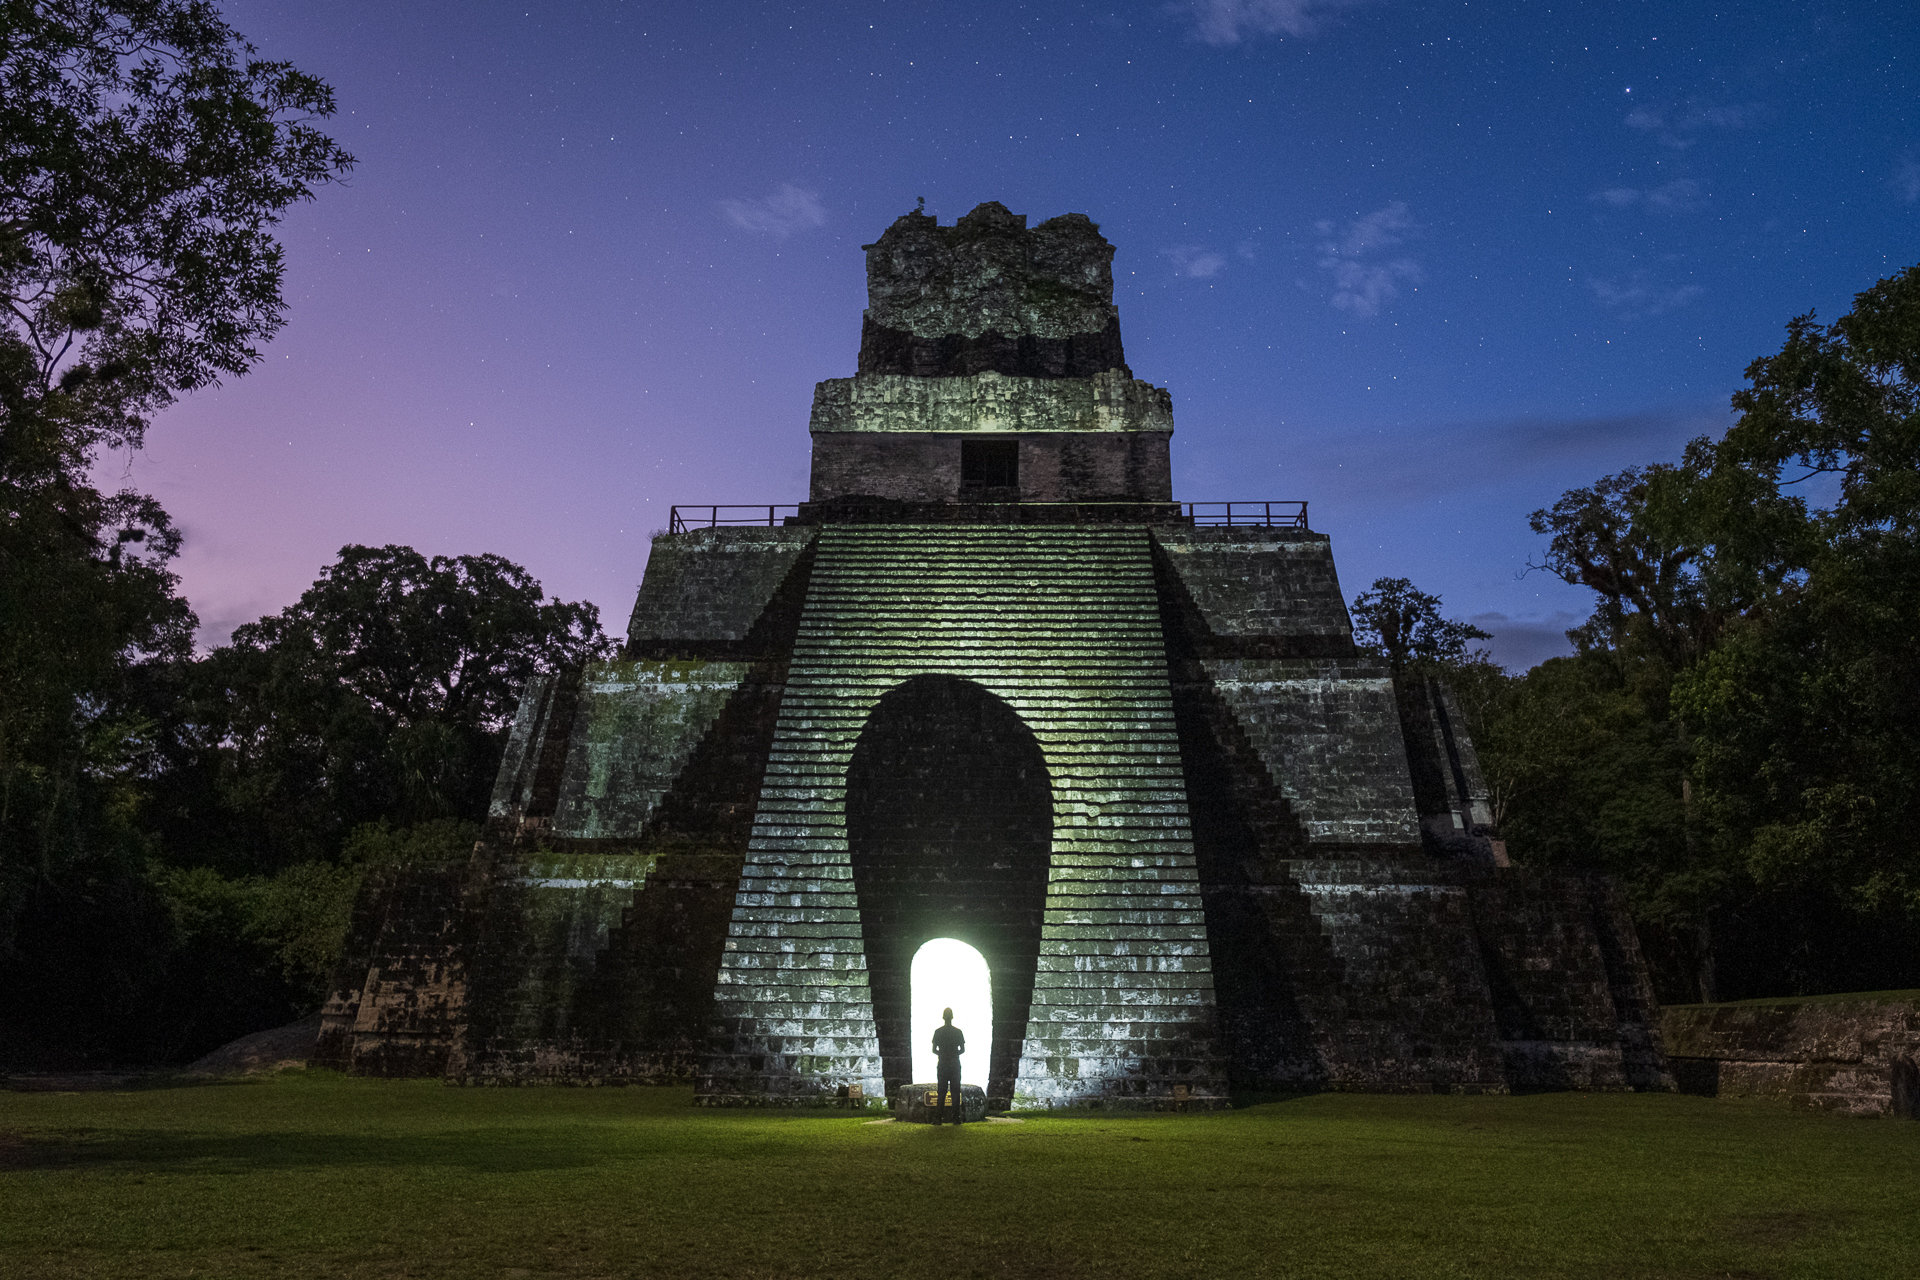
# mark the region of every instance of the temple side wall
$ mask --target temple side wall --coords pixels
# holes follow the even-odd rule
[[[615,662],[590,668],[584,679],[551,828],[554,836],[571,839],[636,838],[728,701],[748,675],[749,663],[689,659]]]
[[[602,952],[659,858],[630,853],[570,854],[535,850],[522,861],[498,862],[484,889],[475,895],[476,937],[482,941],[469,962],[461,1048],[448,1062],[447,1076],[465,1083],[552,1078],[578,1074],[579,1059],[590,1051],[598,1020],[591,1004],[591,989]]]
[[[1230,932],[1235,945],[1216,946],[1217,987],[1235,1085],[1240,1088],[1440,1092],[1494,1092],[1556,1090],[1672,1090],[1673,1082],[1660,1047],[1658,1015],[1618,889],[1599,876],[1485,867],[1420,857],[1409,861],[1325,860],[1285,862],[1266,884],[1205,884],[1210,933]]]
[[[1405,745],[1390,679],[1383,666],[1356,653],[1327,537],[1304,530],[1216,527],[1155,530],[1163,625],[1167,630],[1177,696],[1214,724],[1214,731],[1250,746],[1297,823],[1303,843],[1295,855],[1337,856],[1349,852],[1403,853],[1419,845],[1420,833]]]
[[[363,1075],[402,1077],[443,1075],[463,1048],[468,959],[474,953],[475,917],[471,909],[478,872],[464,863],[381,868],[368,872],[355,903],[347,947],[324,1004],[315,1064]]]
[[[1157,528],[1153,534],[1157,553],[1173,575],[1166,587],[1179,597],[1174,603],[1187,617],[1187,625],[1200,641],[1213,645],[1252,638],[1277,638],[1295,642],[1318,641],[1325,656],[1353,656],[1351,625],[1336,574],[1329,537],[1307,530],[1242,527]]]
[[[1420,836],[1404,744],[1395,715],[1391,680],[1371,662],[1315,659],[1202,659],[1205,683],[1232,713],[1298,817],[1310,851],[1401,853],[1418,846]]]
[[[656,536],[628,625],[628,646],[637,654],[650,656],[657,652],[705,653],[715,646],[749,645],[799,568],[816,535],[815,528],[747,527],[716,528]]]
[[[601,1079],[663,1081],[690,1077],[704,1034],[726,923],[783,680],[814,530],[725,528],[659,538],[630,626],[629,649],[642,655],[592,667],[573,683],[542,674],[528,683],[505,749],[485,839],[470,865],[386,869],[370,876],[356,904],[348,945],[324,1011],[319,1061],[360,1074],[440,1075],[468,1082]]]

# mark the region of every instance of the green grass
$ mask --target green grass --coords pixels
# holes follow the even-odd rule
[[[700,1110],[680,1090],[483,1090],[294,1073],[269,1080],[115,1093],[0,1095],[0,1277],[587,1277],[591,1276],[1052,1277],[1872,1277],[1920,1276],[1920,1124],[1797,1114],[1778,1104],[1659,1095],[1542,1095],[1506,1098],[1318,1095],[1208,1115],[1046,1119],[959,1129],[867,1124],[848,1115]]]

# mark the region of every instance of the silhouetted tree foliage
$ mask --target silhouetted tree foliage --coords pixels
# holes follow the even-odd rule
[[[347,547],[293,606],[236,630],[233,642],[197,659],[186,651],[190,613],[171,635],[173,648],[132,661],[77,770],[83,784],[62,812],[108,837],[118,856],[58,858],[15,899],[0,976],[13,994],[0,1056],[46,1062],[182,1061],[245,1032],[279,1024],[316,1006],[348,925],[351,902],[368,866],[464,856],[476,840],[519,686],[534,672],[573,671],[612,652],[592,604],[547,599],[527,571],[497,556],[424,557],[408,547]],[[170,555],[178,537],[170,531],[128,544]]]
[[[1440,598],[1417,590],[1407,578],[1380,578],[1354,599],[1351,610],[1356,644],[1364,650],[1386,660],[1396,677],[1412,668],[1430,668],[1436,674],[1468,660],[1470,642],[1491,639],[1490,634],[1475,626],[1442,617]]]
[[[6,306],[0,329],[0,475],[8,484],[37,484],[80,475],[96,448],[138,445],[151,415],[179,393],[244,373],[259,358],[255,344],[276,332],[283,320],[282,251],[270,232],[283,209],[349,169],[352,159],[311,123],[335,110],[329,87],[285,63],[262,61],[204,0],[5,0],[0,10],[0,286]]]
[[[1534,532],[1551,538],[1542,564],[1529,567],[1544,569],[1572,585],[1591,588],[1599,599],[1594,614],[1572,634],[1581,649],[1611,648],[1630,643],[1672,670],[1699,656],[1716,641],[1725,615],[1708,596],[1698,568],[1700,548],[1671,540],[1647,518],[1648,484],[1674,469],[1657,465],[1606,476],[1590,487],[1567,491],[1552,508],[1534,511],[1529,522]]]
[[[572,671],[611,652],[593,604],[543,600],[541,586],[520,567],[494,555],[425,558],[411,548],[348,546],[293,606],[235,630],[232,641],[193,665],[163,733],[166,767],[155,781],[156,826],[173,860],[260,871],[336,856],[351,829],[381,819],[405,826],[447,818],[478,819],[484,812],[519,688],[535,672]]]
[[[0,988],[7,992],[0,1057],[105,1059],[153,1057],[203,1007],[218,957],[192,959],[198,935],[149,863],[155,849],[144,811],[159,758],[154,694],[189,657],[195,621],[171,570],[180,536],[156,501],[135,493],[102,494],[90,482],[89,467],[106,447],[137,447],[153,414],[179,394],[245,371],[282,320],[281,255],[270,231],[281,210],[346,170],[351,160],[311,123],[333,109],[327,86],[283,64],[260,61],[209,5],[188,0],[0,0]],[[226,999],[243,1002],[256,970],[235,970]],[[179,1016],[163,1036],[151,1012],[171,999]]]

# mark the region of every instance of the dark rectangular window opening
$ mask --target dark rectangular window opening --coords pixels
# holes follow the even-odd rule
[[[962,492],[977,492],[990,489],[1018,489],[1018,439],[966,439],[961,441]]]

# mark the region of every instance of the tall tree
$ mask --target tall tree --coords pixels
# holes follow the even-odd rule
[[[1529,775],[1508,823],[1518,851],[1607,869],[1625,877],[1657,961],[1665,952],[1667,995],[1735,997],[1920,983],[1920,858],[1911,833],[1920,827],[1920,653],[1912,623],[1920,614],[1920,267],[1880,281],[1832,326],[1796,317],[1780,352],[1754,361],[1732,402],[1740,417],[1723,438],[1692,441],[1680,465],[1636,468],[1567,494],[1531,522],[1551,540],[1543,567],[1598,594],[1594,618],[1570,634],[1582,652],[1531,671],[1488,735],[1489,751]]]
[[[177,395],[245,372],[284,320],[282,251],[271,232],[283,209],[349,169],[352,159],[312,124],[335,110],[329,87],[283,62],[262,61],[205,0],[5,0],[0,12],[0,339],[0,480],[16,485],[78,479],[96,448],[139,445],[152,414]]]
[[[213,860],[236,870],[269,870],[298,861],[335,859],[347,834],[358,824],[383,820],[403,826],[443,818],[481,819],[521,684],[534,673],[573,670],[612,651],[592,603],[544,599],[541,586],[523,568],[495,555],[427,558],[408,546],[348,546],[293,606],[235,630],[232,642],[194,666],[184,718],[170,729],[170,766],[158,783],[168,846],[179,861]]]
[[[1755,361],[1733,402],[1741,417],[1720,441],[1694,441],[1683,467],[1659,493],[1662,520],[1710,550],[1709,573],[1757,602],[1729,627],[1726,643],[1676,681],[1675,702],[1700,739],[1695,773],[1719,854],[1738,865],[1752,897],[1728,908],[1752,916],[1771,953],[1791,957],[1797,984],[1819,987],[1846,981],[1836,929],[1853,935],[1846,951],[1866,953],[1870,936],[1896,937],[1884,949],[1920,953],[1920,852],[1912,835],[1920,826],[1920,654],[1913,623],[1920,615],[1920,267],[1913,267],[1857,295],[1851,312],[1825,327],[1810,314],[1792,320],[1780,352]],[[1781,926],[1785,908],[1826,918],[1821,929]],[[1920,980],[1920,963],[1908,962],[1904,973]]]
[[[1648,487],[1673,468],[1656,465],[1605,476],[1590,487],[1568,490],[1552,507],[1534,511],[1528,520],[1533,532],[1550,538],[1543,561],[1529,569],[1544,569],[1571,585],[1592,589],[1597,598],[1594,615],[1571,635],[1582,649],[1638,647],[1647,657],[1657,657],[1670,672],[1704,653],[1717,638],[1724,616],[1704,587],[1699,571],[1700,548],[1668,537],[1648,519]]]
[[[117,1033],[149,998],[175,925],[146,875],[147,841],[136,820],[155,741],[138,687],[152,671],[185,661],[195,623],[170,568],[180,537],[156,502],[137,493],[101,494],[88,479],[101,449],[139,446],[154,414],[181,394],[245,372],[283,320],[282,256],[271,230],[284,208],[345,172],[352,160],[313,125],[334,108],[327,86],[283,63],[262,61],[205,0],[0,0],[0,984],[17,997],[0,1031],[0,1053],[31,1021],[81,1057],[135,1053]],[[38,1023],[19,1010],[29,991],[51,1003]]]
[[[284,63],[262,62],[205,0],[0,0],[0,583],[0,865],[0,906],[23,872],[22,849],[45,875],[64,831],[68,853],[78,852],[71,779],[89,740],[113,736],[103,721],[131,664],[184,646],[193,623],[167,568],[179,540],[157,504],[134,493],[105,498],[87,483],[86,468],[102,447],[136,447],[153,413],[176,395],[246,371],[283,319],[281,250],[270,233],[282,209],[345,171],[352,160],[311,124],[334,109],[328,87]]]
[[[1355,641],[1362,649],[1386,660],[1396,677],[1413,668],[1430,669],[1426,674],[1441,675],[1446,667],[1468,661],[1470,642],[1492,639],[1489,633],[1468,623],[1447,619],[1441,613],[1441,598],[1418,590],[1408,578],[1379,578],[1352,602]]]

